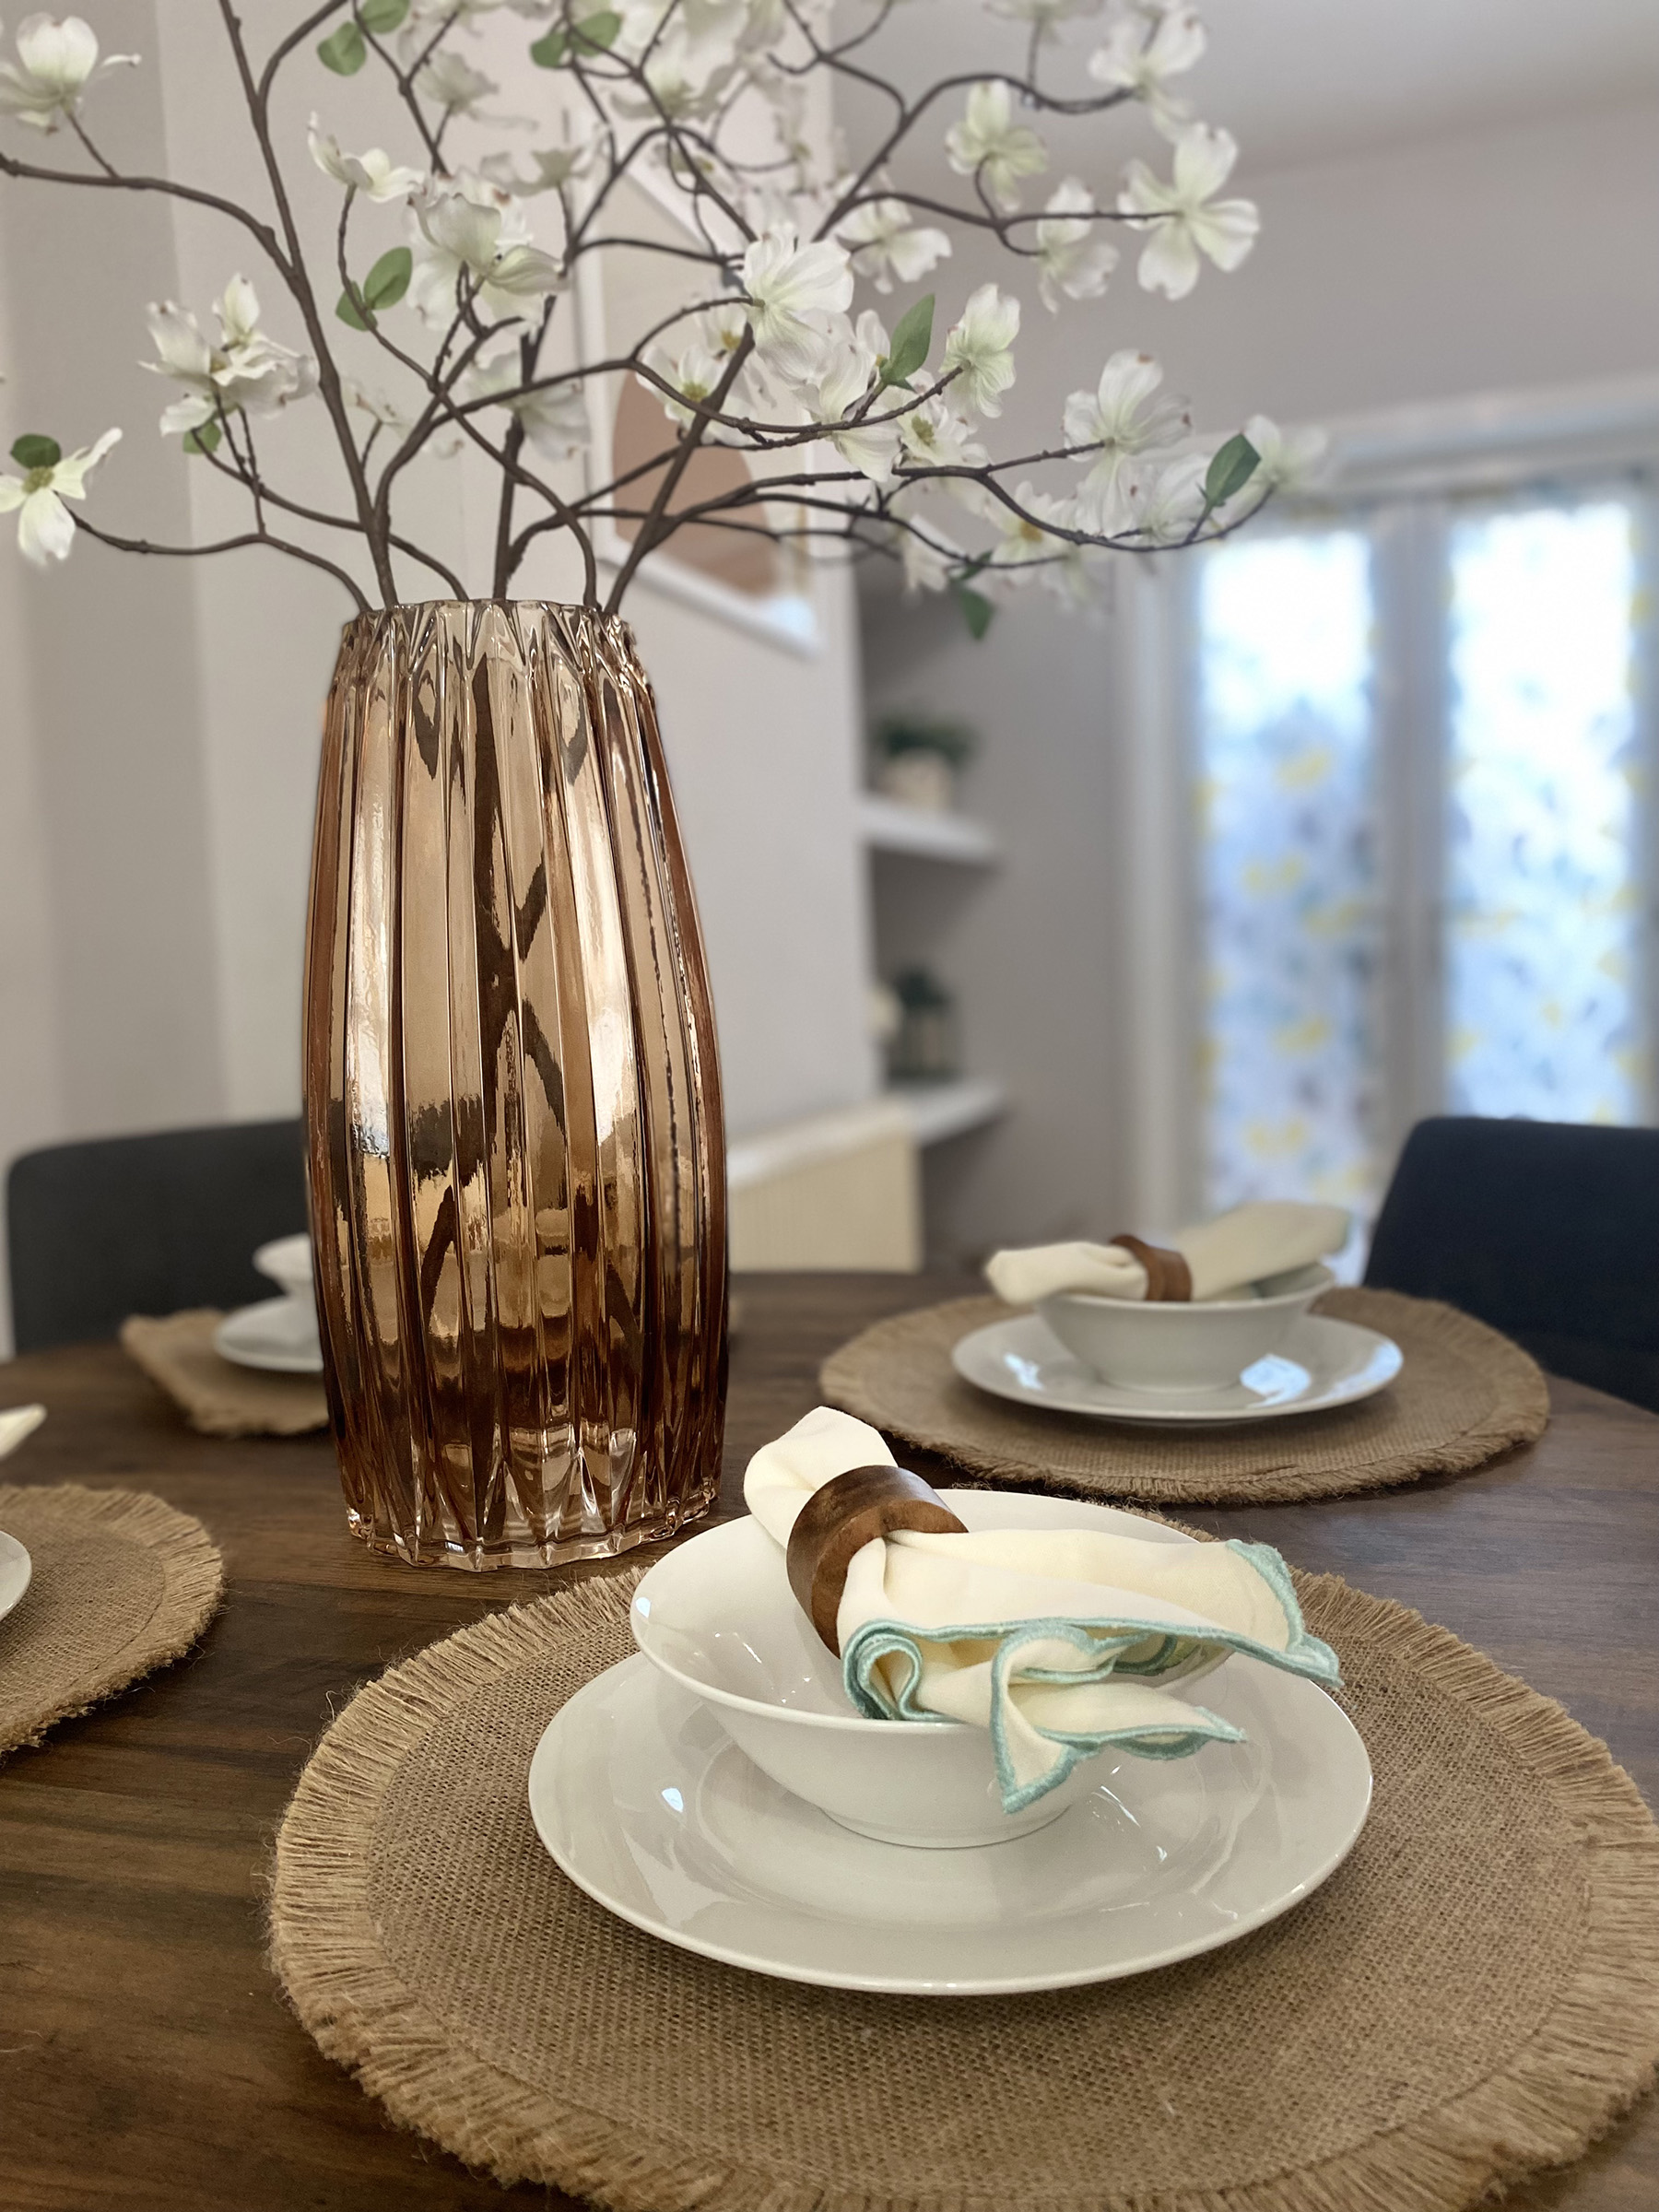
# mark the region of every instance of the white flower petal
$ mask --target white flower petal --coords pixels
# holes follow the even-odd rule
[[[1158,228],[1140,255],[1137,279],[1144,289],[1160,291],[1171,300],[1182,299],[1193,290],[1200,271],[1199,253],[1188,225],[1173,220]]]
[[[18,510],[18,544],[21,553],[36,566],[44,567],[53,559],[66,559],[74,542],[75,529],[71,515],[50,486],[27,495]]]

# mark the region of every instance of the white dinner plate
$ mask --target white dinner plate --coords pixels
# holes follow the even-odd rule
[[[22,1598],[29,1585],[32,1570],[30,1556],[25,1547],[16,1538],[0,1530],[0,1619],[9,1613]]]
[[[1099,1786],[1045,1829],[1005,1842],[959,1850],[902,1848],[856,1836],[763,1775],[727,1738],[710,1709],[635,1654],[585,1685],[559,1711],[539,1741],[529,1772],[529,1806],[542,1842],[572,1882],[618,1916],[677,1946],[750,1971],[825,1986],[934,1996],[1010,1993],[1087,1983],[1139,1972],[1226,1944],[1280,1914],[1318,1888],[1351,1849],[1370,1806],[1371,1770],[1361,1739],[1336,1704],[1312,1683],[1236,1656],[1205,1682],[1205,1701],[1247,1730],[1247,1741],[1167,1761],[1100,1756]]]
[[[308,1296],[304,1300],[288,1297],[268,1300],[233,1312],[220,1323],[214,1335],[215,1348],[227,1359],[242,1366],[274,1371],[315,1374],[324,1371],[314,1308]]]
[[[1259,1360],[1228,1388],[1182,1392],[1134,1388],[1105,1383],[1077,1359],[1035,1313],[1001,1320],[963,1337],[952,1349],[952,1362],[959,1374],[980,1389],[1021,1405],[1116,1420],[1190,1424],[1237,1423],[1325,1410],[1368,1397],[1392,1382],[1403,1367],[1403,1355],[1393,1340],[1361,1325],[1322,1315],[1303,1315],[1292,1325],[1282,1352]]]

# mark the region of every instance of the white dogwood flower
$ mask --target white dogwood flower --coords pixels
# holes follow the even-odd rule
[[[1045,216],[1035,226],[1040,294],[1051,313],[1058,311],[1063,298],[1077,300],[1100,297],[1118,259],[1118,250],[1095,215],[1094,194],[1077,178],[1066,178],[1046,202]]]
[[[44,568],[52,560],[67,559],[76,534],[73,519],[62,501],[65,499],[84,500],[86,477],[123,436],[118,427],[107,430],[91,447],[27,468],[22,477],[0,473],[0,513],[18,512],[18,540],[20,552],[34,565]]]
[[[441,46],[420,68],[414,80],[415,90],[443,111],[445,117],[459,116],[487,120],[479,115],[479,103],[500,89],[497,83],[474,67],[452,49]]]
[[[999,538],[988,563],[993,571],[1018,571],[1032,563],[1050,560],[1066,550],[1067,541],[1053,535],[1041,526],[1046,522],[1066,528],[1080,527],[1075,501],[1041,492],[1029,483],[1021,483],[1013,495],[1021,512],[1018,513],[990,494],[984,497],[982,512],[998,525]]]
[[[886,198],[870,202],[855,209],[840,229],[839,237],[852,251],[853,268],[884,294],[891,291],[895,281],[912,285],[952,252],[950,238],[941,229],[913,225],[909,208],[901,199]]]
[[[892,524],[890,540],[900,554],[907,594],[943,591],[967,558],[964,550],[929,518],[921,519],[906,514],[902,524]]]
[[[141,365],[184,386],[186,394],[165,409],[159,420],[163,434],[180,434],[201,427],[221,413],[270,414],[316,390],[315,361],[276,342],[259,329],[260,306],[253,285],[240,275],[232,277],[216,309],[220,331],[217,345],[202,333],[194,314],[171,302],[151,304],[147,324],[159,359]]]
[[[569,137],[560,145],[529,150],[528,158],[534,172],[527,178],[519,174],[515,157],[508,151],[488,156],[480,164],[481,174],[513,195],[527,196],[561,188],[582,175],[590,166],[598,144],[597,131],[586,136]]]
[[[1152,397],[1164,376],[1161,367],[1150,355],[1124,348],[1108,359],[1094,392],[1073,392],[1064,406],[1064,432],[1068,447],[1098,449],[1078,488],[1078,498],[1094,528],[1110,535],[1122,525],[1125,470],[1148,452],[1166,451],[1191,431],[1190,413],[1179,399]]]
[[[735,71],[735,49],[714,37],[700,37],[688,19],[681,18],[646,42],[643,56],[643,88],[612,97],[618,114],[648,121],[699,121],[713,114]]]
[[[1206,52],[1206,33],[1194,9],[1176,6],[1155,16],[1150,22],[1137,12],[1127,15],[1110,26],[1104,44],[1088,59],[1088,72],[1096,80],[1111,88],[1127,92],[1143,102],[1156,127],[1173,137],[1190,118],[1190,107],[1169,93],[1166,79],[1192,68]]]
[[[1255,204],[1244,199],[1215,200],[1213,196],[1230,174],[1237,159],[1237,145],[1228,133],[1195,124],[1181,133],[1175,143],[1172,182],[1165,184],[1138,159],[1128,165],[1118,203],[1120,211],[1142,219],[1135,227],[1151,231],[1139,261],[1138,276],[1143,288],[1161,291],[1172,300],[1191,292],[1199,276],[1201,252],[1224,272],[1236,268],[1250,252],[1260,227]]]
[[[76,16],[59,20],[41,13],[25,18],[17,33],[18,62],[0,62],[0,112],[42,133],[54,133],[62,120],[77,114],[81,94],[92,78],[116,68],[138,64],[137,54],[112,54],[100,61],[98,39],[89,26]]]
[[[424,185],[423,172],[415,169],[394,166],[385,151],[374,147],[359,156],[343,152],[335,137],[322,131],[318,117],[313,113],[310,121],[307,144],[317,166],[340,183],[380,204],[406,198]]]
[[[951,167],[959,173],[981,178],[987,192],[1006,210],[1014,210],[1019,204],[1018,182],[1021,178],[1041,172],[1048,164],[1047,148],[1036,132],[1013,121],[1010,88],[999,79],[977,82],[968,93],[964,118],[947,132],[946,149]]]
[[[887,334],[867,327],[874,318],[862,318],[859,336],[852,342],[837,341],[828,348],[817,387],[800,394],[808,418],[829,427],[828,442],[841,459],[874,483],[884,486],[891,482],[899,453],[899,431],[895,422],[855,422],[838,428],[869,394]],[[877,399],[871,412],[891,413]]]
[[[1258,455],[1258,465],[1245,487],[1246,493],[1295,488],[1310,479],[1329,445],[1327,433],[1318,429],[1283,431],[1269,418],[1259,414],[1249,418],[1244,427],[1245,437]]]
[[[747,247],[741,272],[757,349],[765,363],[790,382],[816,382],[827,344],[834,334],[827,319],[844,313],[852,300],[854,281],[847,249],[829,240],[799,246],[794,226],[781,223],[764,232]]]
[[[558,261],[532,244],[522,209],[512,196],[477,175],[464,171],[415,204],[412,239],[414,262],[407,295],[408,303],[430,326],[446,329],[457,314],[464,278],[475,303],[492,320],[521,316],[532,303],[562,288],[566,279]]]
[[[952,374],[947,393],[953,402],[992,418],[1001,414],[1001,395],[1014,383],[1016,373],[1011,349],[1019,327],[1019,301],[999,292],[994,283],[987,283],[971,293],[959,322],[947,335],[941,372]]]
[[[1205,483],[1212,455],[1199,453],[1181,456],[1161,465],[1143,455],[1124,479],[1123,523],[1114,535],[1136,535],[1151,546],[1182,543],[1190,537],[1205,512]]]
[[[640,377],[641,387],[661,403],[669,419],[687,429],[697,419],[695,409],[712,400],[727,371],[730,358],[712,350],[695,335],[677,353],[660,343],[646,349],[643,365],[679,396],[665,398],[660,384]],[[712,421],[703,432],[707,441],[732,442],[737,434]],[[736,393],[728,395],[724,406],[735,413]]]
[[[907,410],[900,418],[897,428],[906,460],[920,467],[979,467],[987,461],[986,450],[972,438],[970,420],[951,407],[947,394],[937,394]]]
[[[515,390],[523,379],[517,347],[513,347],[499,359],[474,371],[469,380],[469,396],[479,398],[501,394],[500,405],[522,424],[527,443],[539,457],[549,462],[566,461],[585,449],[591,441],[591,427],[582,383],[579,379],[565,379],[522,393]]]
[[[363,386],[348,377],[341,377],[341,391],[347,406],[364,414],[380,428],[403,437],[413,428],[413,418],[382,390]]]

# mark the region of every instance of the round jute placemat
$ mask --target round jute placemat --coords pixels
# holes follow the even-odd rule
[[[1406,1358],[1400,1377],[1374,1397],[1326,1413],[1218,1428],[1153,1428],[1026,1409],[975,1388],[954,1372],[950,1350],[962,1336],[1010,1312],[992,1297],[964,1300],[901,1314],[873,1325],[831,1355],[819,1372],[826,1399],[906,1442],[932,1451],[981,1478],[1025,1488],[1168,1504],[1280,1501],[1357,1493],[1437,1475],[1467,1472],[1542,1434],[1548,1418],[1547,1383],[1531,1356],[1490,1327],[1445,1305],[1389,1291],[1347,1288],[1327,1291],[1312,1310],[1376,1329],[1399,1344]]]
[[[550,2184],[622,2212],[1449,2212],[1500,2180],[1574,2157],[1650,2081],[1659,2052],[1659,1833],[1630,1779],[1563,1711],[1417,1615],[1327,1577],[1297,1579],[1311,1627],[1335,1644],[1377,1778],[1373,1810],[1353,1854],[1324,1887],[1281,1920],[1216,1953],[1125,1982],[1018,1998],[920,1999],[830,1992],[755,1975],[681,1952],[610,1916],[566,1880],[541,1849],[526,1806],[526,1769],[547,1719],[578,1687],[629,1651],[627,1574],[495,1616],[429,1649],[363,1690],[329,1730],[304,1772],[277,1837],[270,1928],[274,1964],[304,2026],[400,2121],[501,2179]]]
[[[198,1637],[218,1606],[224,1582],[221,1557],[200,1523],[147,1493],[65,1485],[53,1487],[0,1486],[0,1528],[17,1538],[31,1554],[32,1578],[23,1598],[0,1622],[0,1756],[38,1740],[53,1724],[83,1711],[184,1653]]]

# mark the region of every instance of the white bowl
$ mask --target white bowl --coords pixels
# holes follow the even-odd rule
[[[1329,1268],[1316,1264],[1267,1280],[1248,1297],[1194,1302],[1141,1302],[1078,1293],[1059,1294],[1040,1301],[1037,1309],[1046,1325],[1075,1357],[1104,1382],[1123,1387],[1166,1392],[1198,1392],[1229,1388],[1255,1362],[1279,1350],[1297,1320],[1335,1279]]]
[[[288,1296],[311,1305],[312,1291],[312,1258],[309,1235],[300,1233],[271,1241],[259,1247],[253,1255],[255,1268],[278,1285]]]
[[[921,1847],[959,1848],[1000,1841],[1043,1828],[1095,1786],[1098,1757],[1081,1761],[1064,1783],[1017,1815],[1003,1812],[987,1731],[962,1724],[896,1722],[861,1717],[846,1695],[839,1660],[821,1644],[788,1587],[782,1553],[759,1524],[746,1517],[692,1538],[658,1561],[640,1582],[631,1603],[631,1627],[638,1648],[665,1676],[703,1700],[735,1743],[769,1776],[848,1829],[883,1841]],[[1026,1494],[947,1490],[940,1493],[969,1529],[1087,1526],[1171,1544],[1194,1540],[1137,1516],[1080,1501]]]

